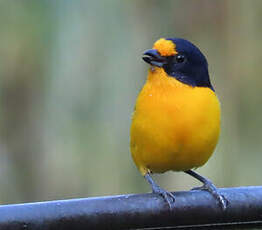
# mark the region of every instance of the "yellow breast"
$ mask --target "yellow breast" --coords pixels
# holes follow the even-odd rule
[[[131,139],[130,144],[132,156],[138,168],[143,175],[149,171],[160,173],[170,170],[178,171],[182,171],[201,166],[207,161],[213,152],[218,140],[220,129],[220,107],[219,102],[214,92],[210,89],[206,87],[192,87],[180,82],[173,77],[169,77],[162,68],[155,68],[150,70],[147,81],[137,99],[131,127]]]

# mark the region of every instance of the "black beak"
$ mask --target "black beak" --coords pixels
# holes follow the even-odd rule
[[[166,58],[161,56],[156,49],[152,49],[145,51],[143,54],[143,60],[151,65],[159,67],[162,67],[165,63],[166,65],[167,61]]]

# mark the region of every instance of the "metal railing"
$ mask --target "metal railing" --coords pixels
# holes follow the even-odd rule
[[[19,204],[5,205],[0,206],[0,229],[21,230],[57,230],[110,229],[114,230],[125,229],[232,229],[244,227],[249,228],[262,227],[262,186],[256,187],[223,188],[219,190],[226,198],[230,202],[228,207],[224,212],[208,192],[202,191],[174,192],[176,199],[175,207],[171,210],[160,196],[153,194],[138,194],[101,197],[55,201]]]

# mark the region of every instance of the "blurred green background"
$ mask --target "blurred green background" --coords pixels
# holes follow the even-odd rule
[[[31,1],[0,1],[0,203],[9,203],[129,193],[149,192],[150,188],[136,168],[131,158],[129,147],[129,126],[136,96],[144,83],[148,66],[141,59],[142,52],[151,47],[154,41],[161,37],[182,37],[190,40],[198,46],[208,58],[211,78],[222,104],[222,133],[216,152],[206,165],[198,170],[201,174],[210,178],[219,187],[235,186],[261,185],[262,141],[262,64],[262,32],[261,28],[262,12],[262,0],[232,0],[214,1],[152,0],[144,1],[136,0],[64,1]],[[171,190],[185,190],[199,184],[193,179],[182,173],[171,172],[155,177],[160,185]]]

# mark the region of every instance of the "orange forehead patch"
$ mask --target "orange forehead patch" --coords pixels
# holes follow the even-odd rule
[[[161,56],[170,56],[174,55],[178,53],[175,48],[176,48],[175,44],[172,41],[164,39],[165,38],[162,38],[158,40],[154,43],[153,48],[154,49],[155,49],[159,52]]]

